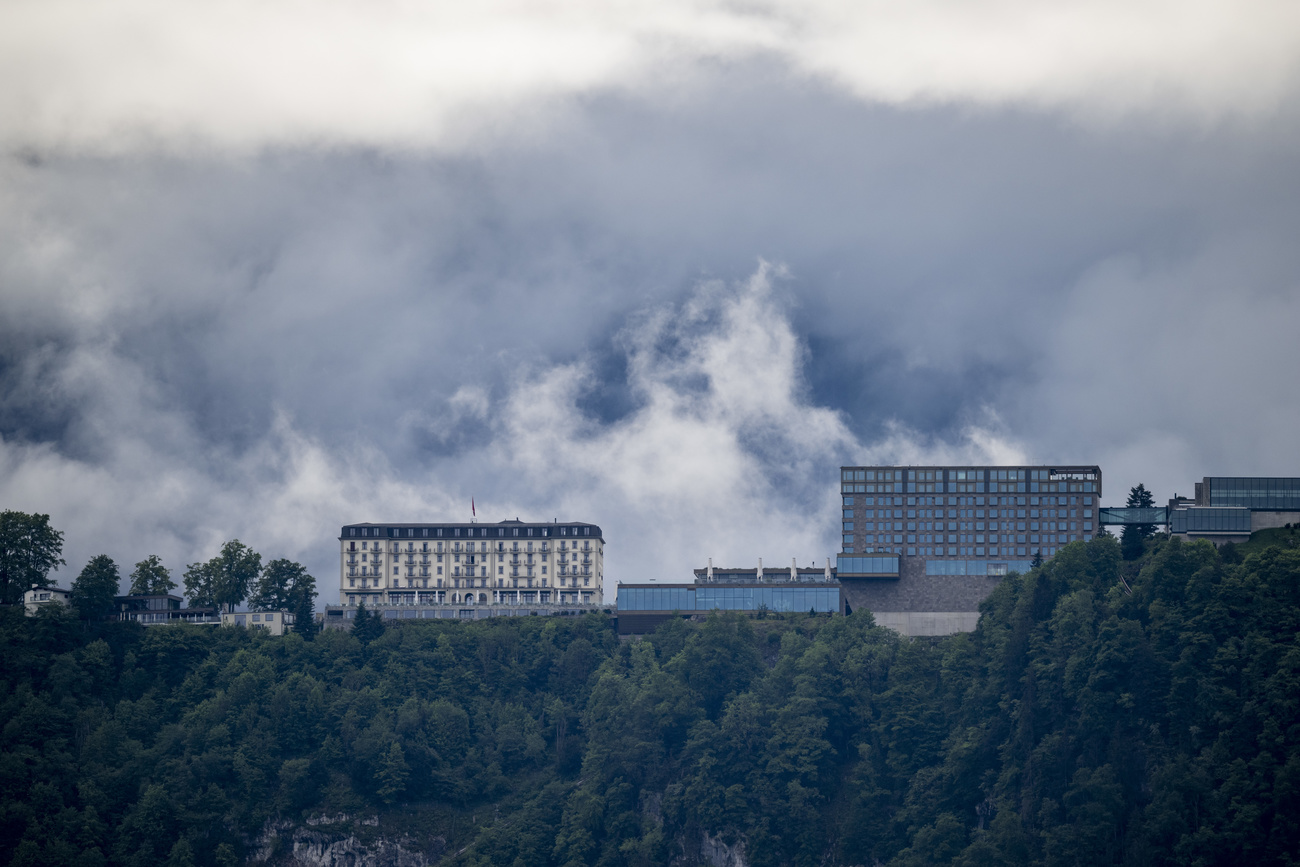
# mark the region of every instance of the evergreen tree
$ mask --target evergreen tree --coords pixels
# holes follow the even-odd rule
[[[1121,548],[1124,558],[1128,560],[1137,559],[1143,553],[1145,540],[1154,535],[1154,524],[1124,524],[1121,536]],[[1154,496],[1145,488],[1144,484],[1140,483],[1132,488],[1126,502],[1126,508],[1154,508]]]
[[[1044,562],[1042,556],[1041,549],[1035,549],[1031,563],[1031,569],[1041,567]]]
[[[72,605],[82,619],[90,621],[100,619],[112,613],[114,608],[114,600],[119,591],[120,579],[118,567],[110,557],[101,554],[91,559],[71,586],[70,600]]]
[[[53,583],[48,576],[51,571],[67,563],[60,557],[63,541],[63,534],[49,526],[49,515],[34,514],[5,510],[0,515],[0,604],[21,604],[24,592],[34,587],[49,587]]]
[[[379,770],[376,775],[379,785],[377,793],[382,801],[387,804],[393,804],[406,791],[410,770],[401,747],[397,742],[393,742],[382,759]]]
[[[359,602],[355,616],[352,631],[355,637],[364,645],[368,645],[382,634],[384,630],[384,626],[381,615],[377,613],[372,613],[366,609],[364,602]]]
[[[314,611],[313,595],[299,594],[296,605],[293,611],[295,619],[293,630],[307,640],[312,640],[318,632],[318,627],[315,620]]]
[[[164,567],[158,555],[149,555],[146,559],[137,563],[130,577],[132,582],[128,591],[130,595],[161,595],[168,594],[177,587],[176,583],[172,580],[170,571]]]

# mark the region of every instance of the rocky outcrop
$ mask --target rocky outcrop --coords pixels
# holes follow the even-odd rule
[[[446,847],[443,838],[434,838],[426,846],[406,836],[392,838],[370,831],[363,836],[356,834],[357,826],[379,827],[377,819],[354,820],[346,816],[308,818],[308,827],[299,827],[287,822],[270,822],[256,841],[250,862],[285,867],[427,867],[441,858]]]
[[[715,837],[703,831],[700,851],[702,860],[714,867],[747,867],[744,849],[744,840],[738,840],[735,844],[728,846],[719,835]]]

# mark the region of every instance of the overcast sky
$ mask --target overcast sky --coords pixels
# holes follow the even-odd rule
[[[607,537],[606,581],[685,580],[698,564],[820,564],[838,548],[837,466],[850,462],[1099,463],[1110,506],[1143,481],[1161,502],[1207,474],[1300,474],[1300,5],[1280,2],[925,0],[910,3],[665,0],[442,3],[264,0],[11,0],[0,7],[0,507],[47,514],[66,533],[64,587],[92,555],[109,553],[123,568],[157,552],[176,575],[232,538],[309,566],[328,601],[338,600],[337,533],[344,522],[467,521],[472,497],[480,518],[598,522]]]

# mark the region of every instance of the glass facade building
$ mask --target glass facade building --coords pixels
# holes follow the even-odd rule
[[[1036,552],[1048,558],[1069,542],[1089,540],[1098,531],[1103,476],[1098,466],[873,466],[841,467],[842,543],[838,570],[841,577],[887,575],[860,567],[863,559],[882,555],[969,564],[944,568],[966,571],[932,572],[927,564],[927,574],[1004,574],[1003,570],[1024,571]]]
[[[658,612],[757,611],[834,613],[840,611],[840,589],[838,585],[812,585],[768,586],[751,584],[746,586],[644,585],[619,585],[617,596],[617,608],[620,613],[651,611]]]
[[[1239,507],[1257,511],[1300,511],[1300,477],[1206,477],[1197,486],[1197,504],[1201,506],[1218,507]]]
[[[842,554],[838,556],[837,575],[852,577],[897,577],[899,573],[899,556],[851,556]]]
[[[1246,508],[1199,507],[1186,509],[1175,509],[1170,512],[1170,529],[1172,533],[1180,534],[1193,533],[1217,533],[1250,534],[1252,525],[1251,510]]]

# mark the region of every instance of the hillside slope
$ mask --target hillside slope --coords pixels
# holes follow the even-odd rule
[[[314,641],[193,627],[86,626],[58,613],[0,616],[0,862],[19,864],[223,864],[263,855],[288,864],[294,827],[361,840],[396,840],[431,861],[476,865],[687,864],[738,856],[747,864],[1159,864],[1294,863],[1300,851],[1300,549],[1272,547],[1227,564],[1209,543],[1158,542],[1128,578],[1113,538],[1070,545],[1039,570],[1008,578],[986,603],[978,632],[937,640],[904,640],[865,617],[712,617],[701,623],[672,622],[644,641],[619,643],[605,618],[502,618],[472,623],[415,622],[364,645],[351,635],[327,632]]]

